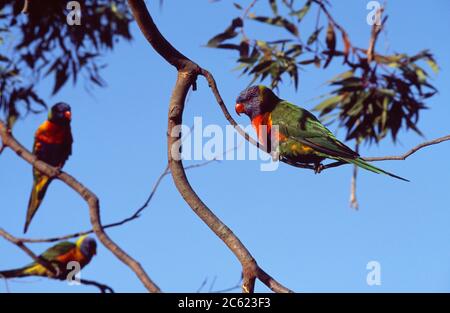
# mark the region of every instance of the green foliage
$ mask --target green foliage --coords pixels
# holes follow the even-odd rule
[[[250,11],[256,10],[257,6],[245,8],[243,4],[233,4],[243,13],[224,32],[213,37],[208,43],[209,47],[235,50],[239,52],[236,69],[252,78],[251,82],[270,80],[271,88],[276,88],[286,76],[292,81],[296,90],[299,85],[299,73],[305,67],[327,68],[333,60],[340,59],[346,71],[328,82],[333,89],[315,109],[323,119],[331,123],[336,121],[347,130],[347,140],[355,139],[359,142],[365,141],[369,143],[378,142],[390,133],[395,143],[399,130],[404,127],[421,135],[418,125],[420,111],[426,107],[424,101],[434,95],[437,91],[429,81],[429,75],[422,65],[426,62],[433,72],[438,73],[438,67],[431,53],[426,50],[411,56],[406,54],[384,55],[373,53],[369,62],[367,50],[353,46],[345,29],[339,25],[329,11],[328,1],[324,0],[268,0],[256,2],[259,6],[266,3],[272,16],[258,15]],[[256,27],[260,24],[284,29],[287,35],[275,40],[253,39],[248,38],[245,31],[248,21]],[[308,18],[315,19],[315,27],[311,33],[300,32],[301,24]]]
[[[302,41],[299,25],[315,4],[321,11],[321,7],[317,5],[317,1],[309,0],[299,7],[295,7],[296,1],[285,1],[267,0],[273,16],[261,16],[250,13],[246,16],[235,18],[230,26],[223,32],[215,36],[208,42],[208,46],[213,48],[234,49],[240,52],[238,61],[239,65],[237,69],[241,70],[243,74],[247,74],[253,76],[252,83],[270,78],[270,86],[275,89],[283,80],[284,75],[289,77],[294,84],[295,88],[298,88],[300,71],[302,66],[312,64],[320,68],[322,63],[326,68],[334,57],[349,54],[336,50],[336,33],[334,24],[330,19],[326,34],[326,49],[319,41],[324,26],[318,25],[307,37],[306,43]],[[244,29],[244,19],[284,29],[287,33],[287,37],[271,41],[260,39],[249,39],[246,35]],[[246,12],[242,5],[234,3],[241,12]],[[343,30],[339,28],[343,39],[347,37]],[[239,35],[239,43],[234,42]],[[240,20],[239,24],[233,22]],[[286,12],[284,17],[281,12]]]
[[[373,67],[368,64],[364,54],[358,56],[358,63],[348,63],[352,69],[343,73],[330,81],[331,86],[336,87],[331,96],[315,107],[315,110],[320,112],[320,116],[339,121],[340,125],[345,127],[347,131],[347,140],[353,139],[379,142],[390,132],[395,143],[399,129],[403,125],[421,135],[420,131],[417,126],[420,110],[425,109],[424,100],[434,95],[437,91],[428,81],[428,73],[416,63],[420,61],[426,61],[434,71],[437,71],[437,66],[431,54],[427,50],[412,56],[408,56],[404,54],[399,54],[388,56],[375,55]]]
[[[108,50],[112,50],[119,39],[131,40],[129,26],[131,19],[126,3],[122,1],[91,0],[79,1],[81,5],[81,25],[68,25],[66,18],[69,11],[65,8],[69,1],[53,0],[45,0],[45,5],[39,1],[29,1],[27,13],[21,13],[25,1],[16,1],[0,0],[0,23],[7,32],[14,35],[8,45],[13,47],[12,51],[7,50],[10,55],[2,55],[0,67],[0,109],[4,111],[7,116],[18,116],[19,106],[25,104],[25,112],[35,112],[32,104],[47,106],[36,94],[35,87],[39,80],[48,76],[53,76],[54,80],[52,94],[56,94],[70,79],[75,84],[81,73],[91,85],[105,86],[105,82],[100,75],[100,69],[104,66],[100,64],[101,54]]]

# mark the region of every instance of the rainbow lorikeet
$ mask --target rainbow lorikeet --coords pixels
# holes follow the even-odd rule
[[[278,142],[278,152],[280,160],[291,165],[302,164],[313,164],[317,173],[323,168],[321,162],[327,158],[356,165],[372,172],[385,174],[406,181],[406,179],[385,171],[368,163],[361,158],[359,154],[341,142],[310,112],[276,96],[270,88],[260,85],[250,87],[241,92],[236,101],[235,107],[237,114],[245,113],[251,120],[252,125],[255,129],[260,141],[266,144],[270,151],[270,137],[277,138]],[[278,126],[278,133],[272,135],[271,131],[274,125]],[[266,133],[269,140],[264,138]],[[262,126],[267,128],[264,132]]]
[[[96,253],[97,245],[95,239],[86,236],[82,236],[74,243],[66,241],[57,244],[48,249],[42,254],[39,257],[45,260],[55,267],[58,276],[51,276],[47,268],[36,262],[30,264],[21,268],[3,271],[0,271],[0,278],[13,278],[31,276],[37,276],[50,277],[58,279],[66,279],[68,272],[73,269],[68,269],[68,264],[73,261],[78,262],[81,269],[88,264]]]
[[[71,120],[71,109],[69,105],[60,101],[51,107],[49,111],[47,120],[40,125],[35,134],[35,138],[33,148],[33,153],[38,159],[58,168],[62,168],[72,151],[72,145],[73,141],[70,124]],[[24,230],[25,234],[33,217],[37,211],[43,199],[48,187],[52,180],[51,178],[41,173],[41,172],[33,168],[33,173],[34,179],[26,216],[26,220]]]

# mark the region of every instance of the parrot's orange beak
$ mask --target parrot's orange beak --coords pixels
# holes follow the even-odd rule
[[[245,108],[244,104],[240,103],[237,103],[235,106],[235,110],[238,115],[240,115],[240,114],[245,112]]]
[[[71,120],[71,112],[70,111],[66,111],[64,114],[65,118],[69,120]]]

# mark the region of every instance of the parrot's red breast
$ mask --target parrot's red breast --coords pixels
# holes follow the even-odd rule
[[[56,259],[63,264],[67,264],[72,261],[75,261],[79,263],[82,267],[87,264],[89,260],[88,259],[81,251],[79,247],[75,247],[69,251],[68,252],[57,257]]]
[[[267,135],[268,138],[271,134],[272,128],[272,121],[271,114],[272,113],[268,112],[267,113],[255,116],[251,121],[251,123],[256,132],[260,142],[264,143],[268,140],[263,135]],[[283,142],[287,139],[285,135],[284,135],[278,131],[275,135],[279,142]],[[266,127],[266,134],[262,131],[264,126]]]
[[[49,144],[60,144],[64,143],[67,138],[68,134],[67,127],[53,123],[53,122],[47,120],[41,124],[37,130],[35,136],[37,142],[41,142]]]

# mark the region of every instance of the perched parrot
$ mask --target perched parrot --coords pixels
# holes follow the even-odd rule
[[[268,146],[270,151],[270,137],[277,138],[279,146],[278,151],[280,160],[291,165],[302,164],[313,164],[316,172],[320,172],[323,166],[321,162],[327,158],[356,165],[367,170],[380,174],[385,174],[405,181],[409,181],[372,165],[362,159],[359,154],[341,142],[310,112],[276,96],[270,88],[261,85],[250,87],[241,92],[236,101],[235,111],[239,115],[245,113],[250,119],[260,141]],[[271,130],[274,125],[278,125],[278,134],[272,134]],[[267,127],[264,134],[263,127]],[[264,138],[266,134],[268,139]]]
[[[72,151],[72,145],[73,141],[70,124],[71,120],[71,109],[69,105],[60,101],[51,107],[49,111],[47,120],[40,125],[35,134],[35,138],[33,148],[33,153],[38,159],[58,168],[62,168]],[[52,179],[33,168],[33,173],[34,179],[26,216],[26,220],[24,229],[25,234],[33,217],[37,211],[44,197],[48,187]]]
[[[70,268],[66,268],[70,261],[77,261],[80,265],[80,269],[87,265],[95,254],[97,245],[95,239],[86,236],[82,236],[74,243],[66,241],[58,243],[47,250],[41,255],[39,256],[48,262],[56,268],[58,275],[53,277],[59,279],[66,279],[68,272],[74,269]],[[21,268],[10,270],[0,271],[0,278],[13,278],[31,276],[35,276],[52,277],[51,274],[44,266],[36,262],[30,264]]]

